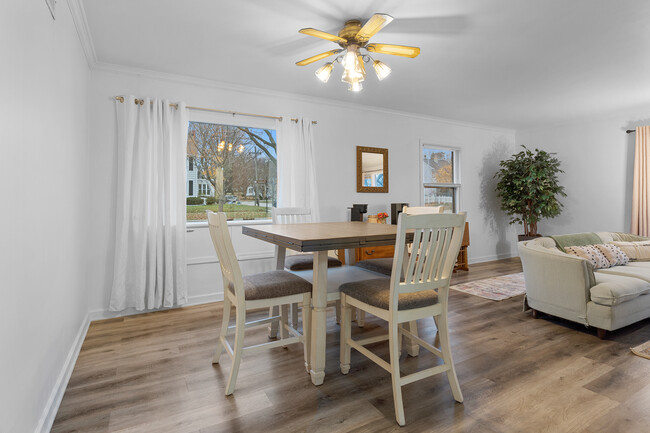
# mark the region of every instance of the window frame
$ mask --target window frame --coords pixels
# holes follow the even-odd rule
[[[216,124],[264,129],[272,129],[276,131],[276,141],[279,143],[281,139],[281,121],[274,119],[252,116],[234,115],[232,114],[188,109],[187,125],[189,130],[189,122],[195,122],[212,123]],[[270,216],[268,219],[250,220],[239,220],[227,221],[227,226],[255,225],[272,223]],[[207,219],[200,221],[186,221],[186,226],[188,229],[193,228],[208,227]],[[279,186],[279,177],[278,179],[278,188]],[[287,121],[286,117],[283,121]]]
[[[425,206],[425,189],[428,187],[451,188],[454,190],[454,202],[455,204],[453,212],[457,214],[462,207],[462,186],[460,164],[460,156],[461,150],[458,146],[440,145],[428,141],[420,140],[418,159],[419,169],[420,199],[420,206]],[[423,157],[423,153],[425,149],[441,150],[446,151],[452,151],[452,156],[453,183],[424,183]]]

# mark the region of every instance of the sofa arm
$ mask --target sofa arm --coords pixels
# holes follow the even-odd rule
[[[554,315],[576,321],[586,323],[586,306],[590,299],[589,289],[595,284],[595,279],[591,265],[584,259],[555,250],[535,245],[527,245],[529,242],[520,242],[518,246],[524,272],[528,305],[532,308]]]

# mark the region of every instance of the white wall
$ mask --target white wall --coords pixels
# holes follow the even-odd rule
[[[323,221],[344,221],[349,218],[347,207],[354,203],[367,203],[369,213],[389,211],[391,202],[408,202],[414,205],[420,204],[419,190],[419,142],[460,148],[462,189],[461,208],[467,211],[471,229],[470,262],[487,261],[516,254],[513,233],[495,204],[492,177],[501,158],[510,154],[514,146],[514,131],[371,109],[355,105],[345,105],[272,92],[217,84],[210,82],[104,65],[100,65],[92,74],[90,90],[91,171],[93,175],[93,248],[90,267],[91,310],[104,311],[108,306],[113,260],[112,253],[114,194],[115,133],[114,96],[122,94],[166,98],[172,101],[184,101],[189,105],[290,117],[302,115],[319,121],[315,130],[318,186]],[[214,299],[221,290],[221,278],[215,262],[208,263],[214,256],[206,229],[196,229],[189,234],[188,255],[190,263],[189,278],[189,295],[192,302]],[[356,149],[357,145],[389,148],[390,193],[385,194],[356,193]],[[263,259],[242,262],[244,272],[256,272],[272,268],[271,251],[269,246],[244,238],[239,227],[233,229],[234,242],[240,258],[268,257]]]
[[[88,306],[85,259],[88,246],[86,221],[92,217],[88,203],[87,92],[90,73],[66,2],[58,2],[56,22],[52,20],[46,4],[42,1],[4,1],[0,21],[0,81],[2,88],[0,103],[0,194],[3,203],[0,214],[0,284],[3,305],[0,317],[0,432],[31,432],[52,420],[48,408],[56,408],[57,391],[65,385],[69,356],[77,341],[82,338]]]
[[[550,126],[516,132],[516,144],[557,153],[565,173],[560,176],[560,183],[566,187],[567,197],[561,200],[565,207],[561,215],[553,219],[545,220],[539,224],[538,231],[543,234],[557,234],[595,231],[629,231],[631,220],[631,205],[634,150],[634,134],[626,134],[625,129],[634,129],[637,125],[648,124],[650,120],[650,106],[648,110],[613,114],[595,119]]]

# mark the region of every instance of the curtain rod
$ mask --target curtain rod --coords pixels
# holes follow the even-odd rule
[[[278,116],[273,116],[256,114],[239,112],[207,108],[191,106],[187,106],[186,108],[194,110],[214,112],[222,113],[227,114],[253,117],[266,118],[282,121],[284,117]],[[143,105],[144,101],[143,99],[139,99],[135,98],[134,103],[137,105]],[[122,103],[124,102],[124,96],[116,96],[114,99]],[[169,103],[169,106],[178,109],[178,104]],[[291,118],[290,120],[297,123],[299,119],[295,118]],[[317,124],[317,121],[312,121],[312,124]]]
[[[636,130],[630,129],[625,131],[627,134],[636,132]]]

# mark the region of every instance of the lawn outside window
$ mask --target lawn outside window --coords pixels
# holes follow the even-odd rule
[[[189,119],[186,166],[186,212],[188,225],[206,221],[206,211],[225,212],[229,220],[238,221],[269,220],[271,216],[271,209],[277,205],[277,151],[275,123],[259,121],[240,122],[231,117],[201,113],[197,113]]]

